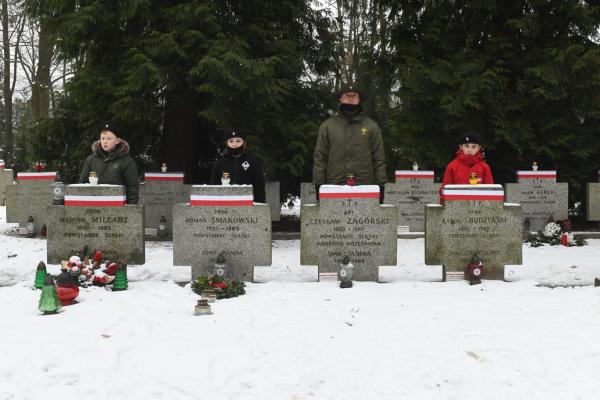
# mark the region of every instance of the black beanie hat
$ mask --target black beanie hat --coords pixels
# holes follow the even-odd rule
[[[105,122],[101,127],[99,132],[108,131],[112,132],[115,136],[120,137],[120,130],[113,124],[109,122]]]
[[[226,141],[233,138],[240,138],[245,140],[246,139],[246,135],[242,132],[235,130],[234,130],[227,132],[224,136],[224,140]]]
[[[358,93],[360,99],[360,103],[361,103],[365,100],[366,96],[367,95],[354,84],[350,83],[349,84],[345,84],[341,86],[339,90],[336,94],[336,100],[339,100],[341,96],[345,93],[353,92]]]
[[[460,136],[457,140],[457,144],[459,145],[468,143],[472,143],[480,145],[482,144],[481,140],[481,137],[477,132],[471,131],[468,132]]]

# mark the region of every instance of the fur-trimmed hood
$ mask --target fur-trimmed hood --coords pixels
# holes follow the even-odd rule
[[[112,159],[121,157],[129,154],[130,150],[130,147],[127,141],[121,139],[121,143],[118,144],[113,152],[107,153],[103,151],[100,144],[100,140],[94,141],[91,147],[93,154],[103,157],[105,159]]]

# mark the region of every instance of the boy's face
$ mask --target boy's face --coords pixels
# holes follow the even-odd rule
[[[241,138],[231,138],[227,140],[227,145],[228,147],[233,149],[241,147],[244,143],[244,140]]]
[[[473,143],[466,143],[459,145],[459,147],[465,155],[474,155],[478,152],[480,151],[481,147],[480,145]]]
[[[340,95],[339,102],[341,104],[345,104],[358,105],[360,102],[360,97],[359,93],[355,92],[347,92]]]
[[[119,138],[113,133],[109,131],[102,131],[100,134],[100,142],[102,150],[106,152],[112,152],[121,141],[121,139]]]

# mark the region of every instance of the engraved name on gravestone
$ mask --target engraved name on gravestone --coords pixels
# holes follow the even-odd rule
[[[140,186],[140,204],[144,205],[145,234],[150,237],[169,240],[172,239],[173,225],[172,209],[175,204],[184,203],[189,199],[191,185],[184,184],[184,173],[180,172],[153,172],[144,174],[144,181]]]
[[[175,265],[192,266],[192,280],[201,275],[213,275],[215,263],[222,252],[226,263],[227,278],[253,282],[254,266],[266,266],[271,264],[271,225],[269,204],[253,203],[252,185],[233,185],[229,186],[213,185],[203,185],[201,186],[192,186],[189,204],[178,204],[174,206],[173,259]]]
[[[523,230],[538,231],[543,229],[551,216],[555,220],[563,220],[568,218],[568,183],[557,183],[556,180],[557,175],[556,171],[517,171],[517,183],[506,183],[506,201],[509,203],[517,203],[522,206],[523,214]]]
[[[145,260],[144,225],[144,205],[125,205],[125,187],[120,185],[101,185],[78,184],[66,186],[65,191],[64,205],[54,205],[46,207],[49,217],[47,247],[47,258],[49,263],[58,263],[79,252],[87,245],[90,251],[101,249],[107,258],[119,263],[136,264],[144,264]]]
[[[600,171],[598,171],[598,182],[587,183],[587,208],[586,217],[588,221],[600,221]]]
[[[444,205],[426,205],[425,241],[425,264],[430,265],[444,265],[444,279],[449,280],[464,277],[466,268],[474,255],[478,256],[484,264],[484,279],[504,279],[504,264],[522,264],[522,210],[518,204],[504,204],[504,192],[501,185],[446,185],[443,190]]]
[[[6,186],[6,214],[7,222],[12,223],[18,223],[20,227],[25,228],[29,217],[33,218],[34,231],[36,236],[41,235],[42,227],[48,223],[46,207],[52,203],[53,199],[53,194],[51,185],[55,180],[57,176],[57,172],[19,172],[17,175],[17,184]]]
[[[301,265],[318,265],[320,278],[328,275],[339,276],[340,265],[345,254],[348,254],[354,266],[353,280],[362,281],[379,281],[379,267],[383,265],[397,265],[397,210],[395,205],[379,205],[379,186],[373,185],[350,186],[322,185],[319,193],[320,201],[318,205],[314,204],[302,205],[301,216]]]
[[[439,204],[439,189],[442,184],[434,182],[434,171],[397,170],[395,173],[396,183],[385,183],[385,203],[390,204],[394,204],[398,206],[398,226],[408,226],[410,231],[423,232],[425,224],[425,204]]]
[[[5,205],[6,199],[6,187],[14,184],[13,180],[14,174],[12,169],[5,169],[5,162],[2,160],[0,160],[0,206]]]
[[[301,185],[301,205],[311,204],[315,204],[317,203],[316,196],[316,189],[314,184],[310,182],[302,182]]]
[[[271,221],[280,221],[281,215],[280,188],[280,184],[279,180],[274,182],[265,182],[266,202],[270,207],[271,217]]]

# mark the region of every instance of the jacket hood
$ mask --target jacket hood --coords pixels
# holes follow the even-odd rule
[[[121,143],[118,144],[113,152],[107,153],[103,151],[100,144],[100,140],[93,142],[91,147],[93,154],[101,156],[105,158],[118,158],[129,154],[130,150],[130,147],[127,141],[121,139]]]

